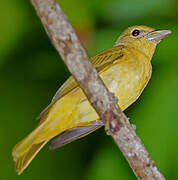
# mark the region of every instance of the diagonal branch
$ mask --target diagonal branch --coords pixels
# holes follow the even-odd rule
[[[96,69],[92,66],[86,53],[84,49],[81,45],[71,25],[68,21],[60,6],[59,6],[55,0],[31,0],[31,2],[35,8],[53,45],[61,56],[68,68],[71,73],[75,78],[80,86],[83,90],[87,97],[89,101],[105,124],[105,128],[108,135],[111,135],[118,146],[127,160],[138,179],[143,180],[161,180],[165,179],[156,166],[154,162],[149,155],[141,141],[130,124],[128,119],[118,106],[117,100],[113,94],[109,92],[102,81],[97,73]]]

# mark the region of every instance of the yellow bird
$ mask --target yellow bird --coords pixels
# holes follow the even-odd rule
[[[104,125],[103,124],[99,117],[88,101],[83,92],[72,76],[59,88],[50,105],[40,114],[39,118],[41,120],[36,128],[25,138],[21,141],[13,148],[12,153],[13,158],[16,163],[16,170],[20,175],[29,164],[44,145],[53,138],[56,137],[52,142],[50,148],[54,149],[86,135]],[[152,28],[144,26],[134,26],[127,29],[120,35],[113,48],[107,49],[90,59],[93,65],[94,65],[108,89],[116,95],[119,99],[118,103],[122,111],[123,111],[134,102],[135,102],[140,95],[150,79],[152,72],[151,60],[155,50],[156,46],[160,41],[172,32],[169,30],[156,30]]]

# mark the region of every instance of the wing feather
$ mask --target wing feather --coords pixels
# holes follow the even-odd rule
[[[122,60],[123,55],[122,50],[122,46],[117,46],[119,47],[114,47],[110,49],[105,50],[95,56],[91,58],[91,62],[99,73],[101,73],[111,66],[112,66],[115,61]],[[78,85],[76,81],[73,77],[74,76],[70,76],[66,81],[58,90],[52,99],[51,103],[43,110],[37,118],[38,119],[40,119],[43,115],[47,113],[52,105],[58,100],[64,96],[78,86]]]

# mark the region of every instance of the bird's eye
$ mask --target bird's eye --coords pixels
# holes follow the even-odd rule
[[[134,36],[138,36],[140,33],[140,31],[136,29],[132,32],[133,37]]]

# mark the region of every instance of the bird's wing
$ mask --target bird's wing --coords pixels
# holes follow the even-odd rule
[[[99,73],[105,69],[107,66],[107,68],[111,67],[108,65],[112,65],[114,61],[115,61],[122,58],[120,57],[124,56],[123,55],[120,48],[117,51],[116,48],[117,47],[106,50],[91,58],[91,62]],[[74,76],[70,76],[66,81],[58,90],[52,99],[52,102],[57,102],[55,101],[59,99],[68,93],[76,87],[79,86],[73,77]]]
[[[91,58],[91,62],[99,73],[104,72],[102,71],[106,70],[106,66],[108,68],[113,65],[113,63],[117,61],[122,59],[123,55],[122,48],[122,46],[118,46],[120,47],[114,47],[110,49],[102,51],[102,52]]]
[[[91,58],[91,62],[99,73],[103,72],[105,70],[111,66],[114,62],[122,59],[123,55],[122,51],[122,47],[121,46],[119,47],[114,47],[110,49],[105,50],[95,56]],[[73,77],[74,76],[70,76],[66,82],[60,87],[52,99],[51,103],[43,110],[37,118],[38,119],[39,119],[46,113],[55,102],[71,91],[78,86],[77,82],[76,81]]]

